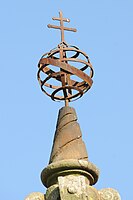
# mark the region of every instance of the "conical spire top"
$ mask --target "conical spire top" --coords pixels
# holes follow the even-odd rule
[[[68,106],[60,109],[58,117],[55,135],[54,139],[53,146],[49,163],[55,162],[63,160],[72,159],[83,160],[87,160],[88,162],[88,157],[85,145],[83,141],[82,140],[82,135],[79,124],[77,122],[77,116],[74,108]]]

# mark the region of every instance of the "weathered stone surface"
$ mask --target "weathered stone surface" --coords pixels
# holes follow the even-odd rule
[[[70,107],[63,107],[59,113],[57,124],[54,141],[50,159],[49,165],[42,171],[41,176],[42,183],[48,188],[46,192],[46,200],[120,200],[120,197],[117,191],[113,189],[104,189],[99,191],[92,187],[98,180],[99,175],[99,171],[97,167],[93,163],[89,162],[85,146],[82,140],[82,135],[78,122],[77,124],[77,119],[76,114],[74,109]]]
[[[47,189],[46,194],[46,200],[59,200],[60,198],[59,189],[58,184],[55,184],[53,185]]]
[[[98,192],[94,187],[90,186],[88,186],[87,193],[87,197],[83,198],[83,200],[85,199],[86,200],[101,200],[100,196]]]
[[[83,175],[88,178],[88,179],[90,183],[88,184],[92,185],[96,183],[98,179],[99,174],[99,170],[97,169],[95,165],[88,161],[88,157],[85,145],[82,139],[82,135],[79,124],[77,122],[77,118],[76,114],[75,109],[68,106],[67,106],[60,109],[57,123],[55,135],[52,150],[50,159],[49,164],[42,172],[41,175],[41,179],[43,183],[46,187],[50,187],[52,184],[56,184],[57,182],[58,176],[64,176],[69,173],[73,175],[74,169],[76,174]]]
[[[110,188],[106,188],[99,191],[99,192],[101,199],[102,200],[121,200],[121,198],[119,194],[115,189]]]
[[[45,197],[43,193],[38,192],[34,192],[30,194],[24,199],[27,200],[45,200]]]
[[[64,176],[66,175],[75,173],[76,174],[83,175],[83,173],[85,177],[87,177],[90,182],[90,185],[92,185],[96,183],[98,179],[99,175],[99,171],[97,167],[92,163],[84,160],[68,159],[69,160],[64,160],[56,162],[54,162],[47,166],[48,167],[44,169],[41,174],[41,179],[44,185],[47,187],[51,186],[53,184],[57,183],[58,181],[57,179],[58,177],[63,175]]]
[[[57,123],[55,135],[54,139],[53,146],[51,154],[49,163],[56,162],[61,160],[70,159],[79,159],[88,160],[88,157],[85,145],[82,139],[82,135],[79,124],[77,122],[77,117],[74,108],[68,107],[68,106],[60,109]]]
[[[58,180],[59,184],[59,188],[60,196],[61,200],[93,200],[100,200],[100,197],[97,190],[94,188],[88,185],[87,180],[84,176],[69,175],[65,177],[59,177]]]

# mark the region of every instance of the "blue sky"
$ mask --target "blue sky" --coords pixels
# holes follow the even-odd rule
[[[42,54],[57,46],[60,41],[60,34],[58,30],[52,30],[47,28],[47,24],[54,23],[51,18],[58,15],[59,10],[63,11],[64,16],[71,19],[69,26],[79,29],[77,33],[66,33],[65,38],[68,43],[77,46],[88,54],[95,70],[94,83],[90,91],[79,100],[70,104],[76,109],[83,136],[89,155],[89,160],[97,165],[101,172],[99,180],[95,187],[98,189],[109,187],[115,188],[120,192],[122,200],[126,199],[131,200],[133,196],[132,192],[133,146],[133,80],[132,76],[133,72],[133,0],[105,0],[97,1],[83,0],[81,1],[71,0],[64,1],[58,0],[18,1],[14,0],[10,1],[1,1],[0,12],[0,24],[1,28],[0,41],[0,98],[0,133],[1,137],[0,142],[0,156],[1,160],[0,175],[0,197],[5,200],[12,199],[24,199],[27,194],[37,191],[45,192],[45,189],[41,183],[40,178],[40,174],[43,168],[48,164],[56,123],[58,111],[63,105],[63,103],[56,103],[42,93],[36,78],[37,68],[37,64]]]

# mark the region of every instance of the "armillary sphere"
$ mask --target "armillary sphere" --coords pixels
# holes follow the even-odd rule
[[[67,44],[64,39],[64,30],[76,32],[76,29],[64,27],[63,21],[64,22],[70,22],[70,20],[65,18],[63,18],[62,13],[60,10],[59,14],[59,18],[54,17],[53,20],[57,20],[60,21],[60,26],[50,25],[49,23],[48,27],[51,28],[60,29],[61,31],[61,42],[56,48],[52,50],[48,53],[44,54],[41,58],[38,65],[39,68],[37,76],[39,82],[41,87],[42,91],[49,96],[53,100],[65,101],[65,105],[68,105],[68,102],[75,100],[79,98],[86,92],[91,88],[93,81],[92,82],[93,72],[93,68],[91,64],[88,56],[76,46],[72,46]],[[86,70],[90,71],[86,74],[85,72]]]

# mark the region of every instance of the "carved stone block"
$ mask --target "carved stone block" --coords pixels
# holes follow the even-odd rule
[[[59,177],[58,179],[60,195],[61,200],[78,200],[100,200],[100,196],[97,190],[91,186],[88,185],[85,177],[81,175],[79,176],[73,175],[69,175],[65,177]]]

